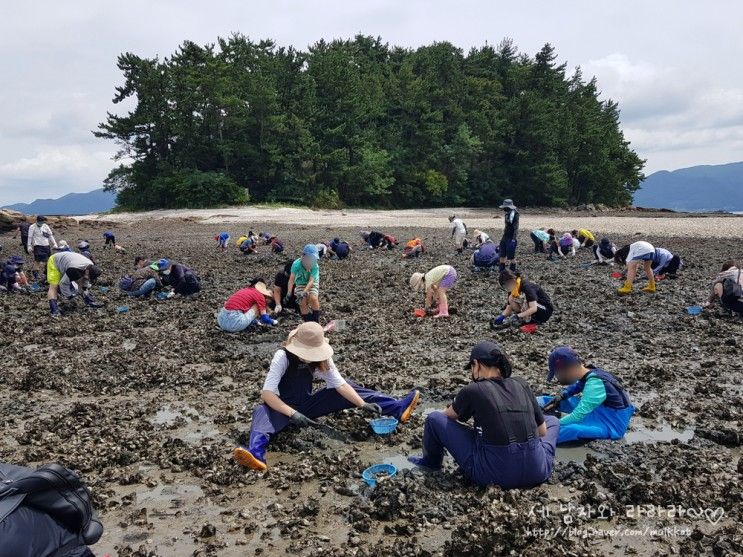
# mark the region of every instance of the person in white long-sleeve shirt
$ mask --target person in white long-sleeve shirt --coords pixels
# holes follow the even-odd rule
[[[46,223],[46,217],[39,215],[36,220],[36,223],[30,227],[28,232],[27,249],[27,253],[33,253],[34,263],[32,272],[35,280],[39,281],[40,277],[39,272],[44,269],[51,255],[51,248],[57,248],[57,243],[51,229]]]

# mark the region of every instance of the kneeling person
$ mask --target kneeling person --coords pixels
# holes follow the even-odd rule
[[[408,458],[414,464],[434,469],[441,469],[445,448],[450,453],[468,479],[481,486],[496,484],[505,489],[533,487],[545,482],[552,473],[556,444],[560,427],[558,420],[552,416],[544,416],[525,380],[512,377],[512,369],[509,360],[498,345],[489,341],[482,341],[472,349],[469,362],[465,369],[471,369],[472,382],[460,391],[452,404],[443,412],[433,412],[426,418],[423,436],[423,456]],[[474,428],[465,424],[470,418],[474,418]]]
[[[568,386],[555,398],[541,397],[540,401],[547,410],[556,409],[566,414],[561,417],[558,443],[594,439],[621,439],[626,432],[635,409],[631,403],[628,395],[617,378],[610,373],[591,365],[585,366],[582,360],[575,350],[568,346],[559,346],[550,353],[549,361],[548,382],[555,376],[560,384]]]
[[[258,280],[253,286],[241,289],[228,298],[218,315],[217,322],[221,329],[228,332],[237,332],[245,330],[258,319],[263,325],[275,325],[279,322],[274,320],[268,315],[267,300],[271,299],[272,293],[262,281]]]

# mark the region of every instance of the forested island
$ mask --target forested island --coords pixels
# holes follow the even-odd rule
[[[303,51],[237,34],[205,46],[186,41],[174,54],[161,60],[124,52],[117,61],[125,82],[117,88],[113,101],[131,109],[109,114],[93,134],[118,142],[118,163],[105,181],[106,190],[118,192],[118,206],[127,209],[204,207],[255,202],[284,202],[327,208],[347,206],[391,208],[450,206],[491,206],[510,196],[520,205],[561,206],[596,203],[614,206],[628,205],[641,182],[644,162],[631,148],[620,127],[618,103],[601,99],[596,79],[585,79],[578,67],[569,75],[548,43],[533,57],[520,53],[510,40],[465,51],[445,41],[413,49],[391,46],[378,38],[360,35],[351,40],[320,41]]]

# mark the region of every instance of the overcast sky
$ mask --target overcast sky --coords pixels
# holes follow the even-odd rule
[[[122,81],[116,66],[116,55],[127,50],[146,57],[170,55],[185,38],[203,44],[234,32],[303,48],[321,38],[347,38],[359,33],[378,35],[391,44],[411,47],[447,40],[465,49],[511,37],[522,52],[534,55],[545,42],[551,42],[568,67],[582,66],[585,76],[596,75],[604,97],[619,100],[625,134],[639,154],[647,160],[646,172],[743,160],[743,73],[740,68],[743,45],[743,2],[732,0],[708,4],[687,0],[615,0],[612,6],[595,0],[526,2],[407,0],[252,1],[248,0],[128,0],[124,2],[77,0],[70,2],[36,0],[29,2],[2,2],[0,13],[0,205],[97,188],[112,166],[113,143],[94,138],[90,132],[112,107],[113,88]]]

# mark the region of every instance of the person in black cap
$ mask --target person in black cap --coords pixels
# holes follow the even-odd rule
[[[31,226],[31,224],[25,220],[25,218],[18,222],[15,234],[14,233],[13,239],[16,239],[20,233],[20,237],[21,245],[26,254],[29,254],[28,243],[29,230]]]
[[[496,484],[505,489],[533,487],[546,481],[551,474],[560,425],[554,416],[544,416],[526,380],[512,376],[511,364],[499,345],[490,341],[483,341],[473,347],[466,369],[471,370],[472,381],[459,392],[452,404],[444,412],[433,412],[426,418],[423,436],[423,456],[412,456],[408,459],[416,465],[437,470],[441,468],[445,449],[450,453],[466,477],[480,486]],[[474,418],[474,428],[465,424],[470,418]]]
[[[506,199],[500,207],[504,212],[504,217],[505,225],[499,248],[500,258],[500,265],[499,267],[501,271],[505,270],[508,264],[511,271],[516,271],[515,255],[516,251],[519,222],[519,212],[511,199]]]

